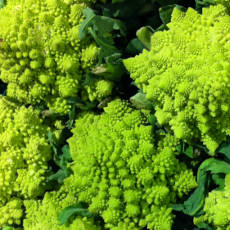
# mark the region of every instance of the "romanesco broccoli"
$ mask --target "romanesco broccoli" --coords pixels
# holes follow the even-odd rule
[[[188,142],[195,140],[201,140],[208,148],[213,155],[219,145],[230,133],[230,65],[229,61],[230,55],[230,17],[227,13],[226,9],[222,4],[208,8],[203,8],[203,12],[200,16],[194,9],[190,8],[185,12],[180,11],[178,8],[174,8],[171,22],[167,25],[169,29],[168,31],[155,32],[151,39],[151,51],[145,50],[138,56],[124,60],[124,63],[132,78],[141,89],[146,93],[146,97],[152,102],[156,110],[156,116],[160,124],[165,125],[169,125],[174,132],[175,136]]]
[[[49,128],[45,125],[39,115],[39,111],[35,110],[30,107],[19,106],[9,100],[5,97],[0,96],[0,101],[0,181],[0,228],[5,224],[13,225],[12,224],[20,225],[23,214],[23,204],[22,199],[34,198],[43,194],[46,186],[45,181],[48,169],[48,162],[51,158],[51,150],[47,138]]]
[[[186,194],[197,185],[191,170],[187,169],[186,165],[178,160],[175,155],[175,147],[178,143],[177,139],[169,135],[163,136],[157,145],[152,126],[148,125],[146,114],[132,108],[128,102],[117,99],[111,102],[104,109],[105,113],[98,115],[91,113],[86,114],[82,117],[76,120],[76,127],[72,130],[73,136],[69,140],[71,155],[74,161],[71,167],[73,174],[64,181],[70,191],[75,191],[78,201],[89,203],[89,211],[102,216],[105,222],[105,227],[114,230],[128,230],[141,229],[145,228],[159,230],[170,230],[173,222],[173,217],[170,206],[171,203],[176,202],[177,198]]]
[[[29,200],[25,201],[26,213],[26,217],[23,222],[24,230],[47,230],[45,229],[54,230],[100,230],[101,228],[93,223],[92,219],[86,219],[78,217],[74,219],[72,223],[68,225],[61,225],[58,221],[58,215],[61,211],[63,209],[71,205],[76,204],[77,200],[71,191],[67,192],[64,191],[63,186],[59,191],[47,192],[44,197],[42,201],[36,200]]]
[[[94,3],[95,0],[24,0],[20,1],[9,1],[6,7],[0,10],[0,36],[1,40],[0,45],[0,65],[1,71],[0,78],[6,83],[8,83],[7,94],[8,96],[26,104],[38,104],[44,101],[49,108],[51,110],[61,114],[67,114],[70,110],[70,105],[67,101],[68,98],[77,97],[83,101],[88,100],[92,101],[96,100],[100,101],[105,97],[111,94],[113,83],[100,77],[96,78],[88,84],[86,84],[86,76],[97,62],[98,56],[98,49],[95,43],[87,38],[80,42],[79,33],[79,27],[84,18],[83,11],[90,3]]]

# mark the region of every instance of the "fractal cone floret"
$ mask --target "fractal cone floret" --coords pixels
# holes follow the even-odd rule
[[[83,10],[96,1],[70,0],[66,1],[58,0],[22,0],[20,1],[9,1],[7,6],[0,10],[0,36],[1,40],[0,47],[0,66],[1,70],[0,79],[8,84],[7,93],[8,96],[26,104],[31,104],[35,105],[43,102],[53,111],[60,114],[67,114],[70,110],[71,106],[68,102],[68,98],[76,97],[83,101],[99,101],[111,94],[113,83],[100,77],[97,78],[89,84],[85,84],[86,76],[96,64],[98,60],[98,48],[91,38],[87,37],[81,42],[79,35],[80,25],[84,18]]]
[[[0,0],[0,230],[193,230],[230,230],[230,0]]]
[[[104,109],[105,113],[101,115],[87,114],[76,120],[76,126],[73,130],[73,136],[69,140],[71,155],[74,161],[71,167],[73,175],[65,181],[71,191],[75,191],[79,201],[85,202],[89,204],[89,211],[99,215],[104,219],[106,228],[113,230],[130,230],[148,228],[146,229],[165,230],[170,230],[173,222],[173,216],[170,204],[177,202],[177,198],[181,198],[196,186],[196,182],[191,170],[187,169],[186,165],[177,159],[175,147],[178,143],[177,139],[169,135],[162,136],[157,144],[154,135],[154,131],[151,125],[148,125],[147,113],[132,108],[128,102],[117,99],[108,104]]]
[[[190,143],[195,140],[199,140],[203,142],[213,155],[219,145],[230,133],[230,65],[229,61],[230,55],[230,44],[229,40],[230,26],[230,17],[227,12],[227,9],[222,5],[204,7],[201,15],[190,7],[186,12],[180,11],[177,7],[173,10],[171,22],[167,24],[168,30],[157,32],[151,37],[151,47],[150,51],[144,50],[143,53],[135,57],[124,60],[124,64],[139,88],[143,90],[147,97],[153,104],[156,110],[156,116],[160,124],[170,126],[177,138],[182,139]]]
[[[48,162],[51,158],[51,149],[47,139],[47,136],[49,128],[44,124],[40,116],[40,112],[29,107],[20,106],[1,96],[0,101],[0,170],[0,228],[5,224],[13,224],[20,225],[23,214],[23,199],[35,198],[41,195],[45,192],[46,186],[45,180],[48,172]]]

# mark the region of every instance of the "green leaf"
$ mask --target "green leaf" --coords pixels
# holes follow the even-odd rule
[[[193,149],[192,145],[191,147],[190,145],[185,151],[184,153],[190,158],[194,158]]]
[[[122,61],[121,56],[122,58],[122,54],[120,53],[113,53],[112,55],[105,57],[105,60],[107,64],[115,64],[113,65],[120,63]]]
[[[82,203],[78,203],[78,204],[70,206],[62,210],[63,211],[59,214],[58,219],[60,223],[60,225],[63,225],[68,223],[72,217],[80,216],[81,217],[87,217],[89,218],[94,216],[93,214],[88,211],[88,209],[86,209]]]
[[[85,111],[92,110],[94,107],[95,109],[98,103],[95,101],[91,102],[87,102],[83,105],[78,107],[82,110]]]
[[[85,38],[88,32],[88,28],[91,26],[92,22],[96,16],[93,10],[89,8],[85,8],[83,12],[85,16],[85,20],[82,23],[79,29],[79,36],[81,40]]]
[[[200,223],[196,226],[200,228],[198,229],[212,230],[212,229],[208,224],[204,223]]]
[[[71,160],[70,150],[69,145],[65,145],[62,147],[62,151],[63,155],[62,155],[64,159],[69,160]]]
[[[204,7],[207,7],[211,5],[215,5],[215,1],[213,0],[195,0],[196,4],[196,8],[197,10],[201,10],[203,6]]]
[[[99,76],[103,77],[105,79],[111,80],[116,82],[120,81],[122,76],[126,71],[121,58],[122,54],[120,53],[115,53],[111,55],[104,58],[106,63],[98,66],[93,70],[92,71],[93,74]]]
[[[65,178],[69,176],[71,174],[71,170],[67,167],[68,163],[72,160],[69,147],[68,145],[64,145],[61,150],[61,154],[58,154],[58,151],[54,156],[54,160],[57,166],[59,166],[60,169],[55,173],[49,176],[46,180],[47,183],[54,181],[56,181],[60,184],[62,184]],[[56,146],[55,147],[56,149]]]
[[[115,82],[119,82],[122,76],[125,72],[125,69],[122,63],[114,65],[112,64],[104,64],[96,67],[92,72],[94,74],[98,76],[100,76],[104,78],[105,79],[110,80]]]
[[[73,105],[71,111],[69,113],[69,119],[66,123],[66,127],[70,129],[73,127],[75,121],[76,115],[76,107],[77,106]]]
[[[136,34],[138,38],[147,49],[150,50],[151,48],[151,36],[153,35],[154,31],[150,26],[147,26],[140,28],[137,32]]]
[[[114,40],[116,36],[115,31],[119,32],[119,36],[125,36],[126,34],[126,28],[122,21],[115,19],[109,17],[96,15],[92,9],[88,8],[87,8],[83,10],[83,14],[85,15],[85,19],[82,23],[79,29],[79,35],[80,39],[84,39],[88,33],[89,34],[94,38],[94,39],[97,44],[100,48],[99,55],[99,60],[101,63],[102,59],[115,53],[120,53],[115,44]]]
[[[213,174],[212,176],[212,180],[213,180],[215,184],[219,186],[218,189],[219,190],[220,190],[224,189],[225,183],[225,175],[223,174]]]
[[[199,179],[198,182],[198,186],[197,188],[189,198],[182,204],[176,204],[172,206],[173,209],[177,211],[181,211],[186,214],[192,216],[193,216],[202,208],[205,196],[207,192],[207,185],[209,185],[209,181],[208,176],[207,174],[202,174]]]
[[[202,208],[204,202],[205,196],[206,196],[208,192],[208,188],[210,184],[211,179],[210,175],[222,173],[220,174],[226,174],[230,173],[230,164],[227,163],[223,161],[212,158],[209,158],[202,163],[198,170],[197,178],[198,186],[191,196],[182,204],[177,204],[173,205],[173,209],[177,211],[182,211],[186,214],[193,216]],[[220,180],[220,176],[216,182],[221,186],[222,186],[222,182]],[[214,176],[215,180],[216,176]]]
[[[141,41],[139,39],[135,38],[136,39],[132,39],[128,44],[126,48],[126,52],[129,54],[134,55],[141,53],[145,47]]]
[[[176,5],[169,5],[171,6],[166,6],[159,8],[159,11],[160,17],[162,21],[162,22],[164,25],[168,24],[171,20],[171,15],[175,6]]]
[[[140,109],[144,109],[151,110],[153,107],[152,103],[146,99],[146,95],[143,93],[137,93],[137,94],[130,98],[131,103],[137,108]]]
[[[6,1],[4,0],[0,0],[0,9],[4,7],[6,5]]]
[[[181,153],[182,149],[181,143],[180,145],[176,146],[176,150],[180,153]]]
[[[62,169],[66,168],[67,163],[72,160],[70,152],[70,149],[68,145],[64,145],[61,150],[62,150],[62,153],[60,159],[60,163],[59,163],[61,168],[64,168]]]
[[[60,169],[54,174],[53,174],[46,179],[47,184],[48,183],[52,181],[56,181],[59,183],[57,184],[62,184],[64,180],[68,175],[65,170],[61,169]]]
[[[100,48],[100,53],[99,57],[100,61],[107,56],[109,56],[115,53],[119,52],[119,50],[114,46],[114,42],[111,36],[111,34],[107,34],[106,36],[100,36],[91,28],[89,28],[89,32],[92,36],[97,44],[101,49]]]
[[[199,181],[199,177],[206,172],[210,171],[212,174],[217,173],[222,173],[226,174],[230,173],[230,164],[229,164],[226,162],[212,158],[209,158],[203,162],[198,170],[198,179]]]
[[[48,132],[48,137],[49,143],[51,146],[55,156],[58,154],[57,148],[55,144],[53,139],[53,135],[51,131]]]
[[[152,114],[151,114],[148,119],[151,125],[154,127],[156,123],[156,117]]]
[[[121,60],[122,53],[116,46],[114,40],[117,36],[125,36],[126,32],[126,29],[124,25],[120,20],[114,19],[108,17],[96,15],[92,9],[86,8],[83,12],[86,18],[81,25],[79,31],[79,35],[82,40],[88,33],[92,36],[96,43],[99,47],[99,64],[101,64],[103,60],[106,62],[103,66],[99,65],[91,72],[95,75],[98,75],[104,77],[104,79],[115,81],[120,81],[121,76],[125,73],[125,69]],[[88,75],[85,84],[90,84],[90,80],[92,80],[92,76]]]
[[[217,153],[221,153],[225,155],[229,160],[230,158],[230,145],[229,141],[227,142],[222,143],[218,150],[217,149]]]
[[[108,103],[112,101],[114,99],[112,97],[108,97],[104,99],[98,104],[97,108],[100,109],[104,109],[102,108],[107,107]]]

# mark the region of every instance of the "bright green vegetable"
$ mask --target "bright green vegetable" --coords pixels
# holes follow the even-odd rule
[[[77,200],[70,190],[67,194],[62,187],[59,191],[49,192],[46,193],[42,201],[38,200],[29,200],[25,201],[26,213],[26,217],[23,222],[24,230],[42,230],[46,229],[55,230],[99,230],[102,229],[94,224],[92,219],[82,218],[78,217],[74,219],[72,223],[68,225],[61,225],[58,221],[58,215],[61,211],[63,209],[77,202]]]
[[[221,5],[216,5],[209,8],[203,8],[203,12],[201,15],[191,8],[184,12],[180,11],[178,8],[174,8],[172,15],[172,21],[168,24],[169,30],[167,31],[155,32],[151,39],[151,51],[145,50],[138,56],[124,60],[125,65],[135,83],[146,93],[146,98],[152,102],[156,110],[156,116],[160,125],[170,126],[177,138],[190,142],[201,140],[208,148],[212,155],[223,140],[230,134],[230,65],[229,61],[230,55],[230,44],[229,40],[230,26],[230,18],[225,7]]]
[[[38,104],[44,101],[49,108],[51,110],[61,114],[67,114],[70,110],[69,98],[77,98],[81,101],[99,101],[111,94],[113,83],[100,77],[95,78],[89,82],[87,77],[92,68],[96,65],[98,57],[98,49],[95,43],[87,36],[82,42],[79,37],[79,27],[84,18],[83,11],[86,7],[95,2],[94,0],[69,0],[65,1],[59,0],[24,0],[20,1],[10,1],[0,12],[0,36],[1,40],[0,47],[0,63],[1,73],[0,78],[6,83],[8,83],[7,94],[8,96],[26,104]]]
[[[30,107],[19,106],[4,97],[0,97],[0,166],[0,228],[5,224],[13,225],[12,224],[20,225],[23,214],[23,199],[35,198],[43,194],[46,188],[45,180],[48,172],[48,162],[51,158],[51,150],[47,138],[49,128],[45,125],[39,115],[39,111],[35,110]]]
[[[76,120],[76,126],[73,130],[73,136],[69,140],[71,155],[74,161],[72,166],[73,174],[64,182],[70,191],[75,191],[78,200],[89,204],[89,211],[102,216],[105,222],[105,227],[114,230],[125,230],[144,229],[167,230],[171,229],[173,218],[170,207],[172,203],[176,202],[177,198],[181,198],[190,191],[197,185],[191,170],[187,169],[186,165],[178,160],[175,155],[176,154],[175,147],[178,143],[176,139],[170,135],[161,136],[158,144],[152,126],[148,125],[147,113],[136,110],[130,107],[128,102],[117,99],[108,104],[102,115],[86,114],[82,117]]]

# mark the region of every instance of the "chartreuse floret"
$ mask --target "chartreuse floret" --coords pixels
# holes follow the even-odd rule
[[[175,136],[189,142],[195,139],[201,140],[208,148],[212,155],[220,143],[225,139],[226,135],[230,135],[230,65],[229,61],[230,55],[230,17],[227,13],[226,9],[222,4],[208,8],[204,8],[201,15],[190,7],[185,13],[175,8],[172,14],[172,21],[168,24],[169,30],[154,33],[151,39],[151,51],[144,50],[143,53],[135,57],[124,60],[124,63],[132,78],[141,89],[146,93],[146,97],[152,102],[156,110],[156,116],[160,124],[165,125],[169,125],[174,132]]]
[[[42,200],[29,200],[25,201],[26,213],[26,217],[23,223],[24,230],[42,230],[46,229],[55,230],[98,230],[102,229],[98,226],[94,225],[93,220],[91,219],[82,218],[78,217],[74,219],[72,223],[68,225],[61,225],[58,221],[58,216],[63,209],[76,203],[78,201],[71,191],[66,192],[61,188],[59,191],[47,192]]]
[[[13,224],[20,225],[23,214],[23,199],[34,198],[43,194],[46,187],[45,180],[47,175],[48,167],[47,163],[51,158],[51,150],[47,138],[47,134],[49,129],[43,122],[39,115],[39,112],[29,107],[19,106],[14,103],[9,101],[6,97],[0,97],[0,179],[0,228],[4,225],[11,225]]]
[[[5,206],[0,206],[0,210],[1,214],[0,219],[0,224],[1,228],[4,224],[14,225],[13,224],[19,225],[21,224],[21,220],[23,215],[23,202],[22,200],[17,198],[13,198],[12,200],[9,200]]]
[[[197,224],[202,223],[206,223],[210,225],[216,230],[229,230],[230,228],[230,212],[229,208],[230,204],[230,174],[227,174],[225,178],[225,186],[224,190],[215,190],[209,193],[207,198],[205,200],[204,210],[205,214],[199,217],[195,217],[194,219],[194,223]]]
[[[98,49],[95,43],[91,41],[88,37],[81,42],[79,36],[79,27],[84,18],[83,14],[83,10],[91,4],[95,2],[94,0],[23,0],[21,1],[9,1],[7,5],[0,13],[0,22],[2,25],[0,29],[0,36],[1,40],[0,49],[0,68],[1,70],[0,79],[8,84],[7,95],[25,104],[38,104],[43,101],[48,105],[49,109],[58,113],[63,114],[69,113],[70,105],[67,101],[68,98],[77,97],[83,101],[88,100],[92,101],[96,100],[99,101],[111,94],[113,86],[112,82],[105,80],[101,77],[95,78],[92,84],[86,83],[86,77],[98,61]]]
[[[146,113],[133,109],[128,102],[117,99],[108,104],[104,109],[105,112],[101,115],[88,114],[76,120],[76,127],[72,130],[73,136],[69,140],[71,155],[74,161],[72,166],[73,174],[65,182],[71,191],[75,191],[78,200],[89,204],[89,211],[102,216],[105,222],[106,228],[113,230],[127,230],[142,229],[167,230],[171,229],[173,218],[170,205],[197,186],[192,172],[187,168],[185,164],[179,162],[175,155],[175,146],[179,143],[176,139],[169,135],[162,136],[157,144],[152,126],[148,125],[148,121]]]

